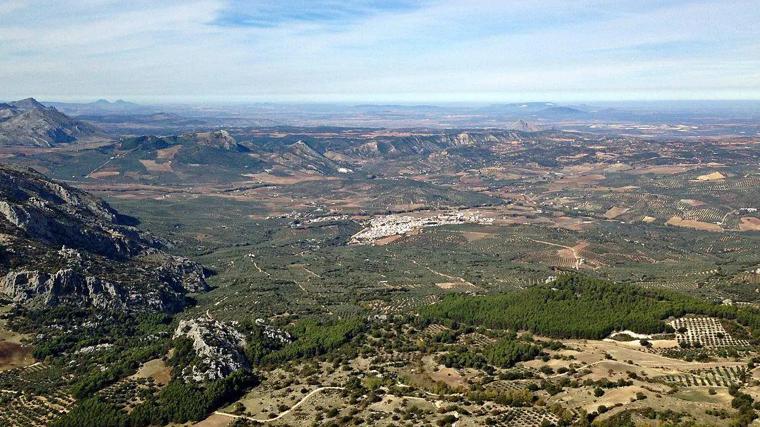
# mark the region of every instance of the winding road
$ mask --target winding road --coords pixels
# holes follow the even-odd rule
[[[282,412],[275,417],[266,419],[258,419],[243,415],[237,415],[219,411],[215,411],[214,414],[228,417],[238,419],[240,418],[259,423],[264,423],[276,421],[282,418],[301,405],[312,396],[323,391],[330,390],[344,390],[344,387],[328,386],[324,386],[316,389],[307,394],[299,401],[290,408]]]

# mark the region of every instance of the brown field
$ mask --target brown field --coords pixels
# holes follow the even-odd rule
[[[204,420],[191,425],[194,427],[225,427],[231,425],[235,419],[231,417],[215,414],[213,414]]]
[[[705,205],[705,203],[701,201],[692,199],[681,199],[680,201],[687,204],[692,207],[697,207]]]
[[[493,233],[481,232],[464,231],[460,233],[465,237],[465,239],[469,242],[470,242],[482,240],[488,238],[492,237],[495,235]]]
[[[700,221],[685,219],[678,216],[673,216],[665,223],[668,225],[694,229],[706,231],[717,232],[721,232],[723,231],[722,227],[716,224],[708,223]]]
[[[158,358],[149,361],[143,364],[138,371],[138,372],[133,375],[133,378],[153,378],[159,386],[167,385],[171,379],[171,367],[165,364],[164,360]]]
[[[468,282],[442,282],[434,284],[441,289],[448,290],[455,290],[472,291],[478,289],[478,287]]]
[[[17,343],[5,341],[0,341],[0,371],[17,367],[26,366],[34,363],[34,359],[31,354],[31,348]]]
[[[641,187],[630,185],[626,186],[620,187],[613,187],[609,188],[610,191],[618,193],[626,193],[634,191],[639,189]]]
[[[182,145],[177,145],[171,147],[159,150],[157,150],[156,154],[156,158],[164,160],[168,159],[172,159],[180,149]]]
[[[673,175],[685,172],[690,170],[694,168],[694,165],[662,165],[658,166],[653,166],[641,168],[637,168],[630,172],[631,174],[638,175],[648,174],[665,175]]]
[[[400,235],[391,235],[393,236],[389,236],[382,238],[378,239],[374,241],[374,245],[381,246],[389,244],[394,242],[402,238],[404,236]]]
[[[523,176],[515,172],[511,169],[507,170],[506,168],[500,167],[487,167],[479,170],[480,173],[486,176],[496,179],[502,179],[507,180],[518,179]]]
[[[278,176],[267,173],[256,173],[254,174],[244,174],[244,176],[258,182],[275,185],[289,185],[303,182],[319,180],[326,180],[339,179],[332,177],[326,177],[321,175],[315,174],[302,173],[297,175],[283,176]]]
[[[592,223],[585,221],[581,218],[574,218],[565,216],[561,216],[552,219],[554,223],[557,227],[575,231],[581,231],[591,226]]]
[[[605,212],[604,217],[608,219],[614,219],[628,211],[628,208],[620,207],[615,206],[615,207],[610,208],[609,210]]]
[[[105,178],[120,175],[121,172],[117,171],[113,171],[103,170],[105,171],[100,171],[94,172],[88,175],[91,178],[97,179],[101,178]]]
[[[604,180],[606,178],[604,175],[594,174],[589,175],[576,176],[568,177],[564,177],[551,183],[549,186],[549,191],[558,191],[566,188],[583,187],[589,186],[595,184],[596,182]]]
[[[739,229],[742,231],[760,231],[760,218],[752,217],[742,217],[740,220]]]
[[[32,348],[28,346],[23,345],[22,341],[27,337],[4,328],[4,321],[0,321],[0,371],[17,367],[32,365],[35,361],[32,355]],[[5,307],[0,312],[6,311]]]
[[[708,174],[701,175],[696,178],[696,180],[701,181],[713,181],[722,180],[726,178],[722,173],[716,171]]]
[[[172,172],[171,162],[162,163],[158,163],[153,160],[139,160],[142,165],[150,172]]]

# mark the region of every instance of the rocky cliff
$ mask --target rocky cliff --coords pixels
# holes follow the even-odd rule
[[[236,371],[250,369],[250,365],[244,353],[245,341],[243,334],[236,330],[234,323],[228,323],[215,320],[209,317],[202,317],[195,319],[181,320],[175,332],[174,338],[186,338],[192,342],[192,348],[196,355],[197,362],[183,369],[182,376],[185,381],[194,382],[212,381],[222,379]]]
[[[46,178],[36,172],[0,166],[0,294],[18,304],[30,307],[49,307],[63,304],[112,310],[177,312],[186,304],[185,294],[209,290],[205,280],[208,273],[203,267],[187,259],[165,254],[160,240],[134,226],[135,220],[121,215],[106,203],[84,192]]]

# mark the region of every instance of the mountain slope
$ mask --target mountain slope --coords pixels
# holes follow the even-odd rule
[[[250,149],[240,144],[227,132],[223,130],[205,132],[189,133],[176,136],[143,136],[124,139],[109,149],[110,160],[96,169],[88,171],[87,178],[116,181],[179,183],[198,182],[226,182],[243,179],[240,174],[251,173],[263,170],[262,161],[250,155]]]
[[[0,105],[0,145],[33,146],[47,147],[74,142],[80,140],[101,135],[99,130],[88,124],[71,118],[52,107],[46,107],[32,98],[22,100]]]
[[[104,202],[84,192],[50,180],[35,172],[0,166],[0,284],[0,295],[18,304],[29,307],[49,307],[64,305],[80,308],[95,308],[112,310],[177,312],[186,305],[186,293],[208,290],[205,280],[206,272],[202,267],[184,258],[170,256],[162,251],[161,241],[131,225],[135,220],[121,215]]]
[[[294,170],[311,171],[327,175],[335,172],[340,168],[336,163],[315,150],[305,142],[299,140],[294,144],[287,147],[279,156],[274,158],[275,162],[290,169]]]

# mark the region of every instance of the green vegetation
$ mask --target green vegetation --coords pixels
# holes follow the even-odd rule
[[[252,335],[249,339],[248,356],[253,362],[268,365],[275,365],[292,360],[303,358],[311,358],[324,355],[342,346],[367,329],[364,321],[358,318],[351,318],[342,320],[333,320],[326,322],[321,322],[311,319],[306,319],[299,322],[292,328],[291,333],[294,339],[291,343],[285,344],[277,340],[265,336],[262,329],[257,326],[251,327]]]
[[[133,427],[155,425],[165,425],[169,423],[182,423],[202,420],[214,409],[237,398],[244,391],[257,383],[256,377],[247,372],[237,371],[223,380],[207,383],[202,386],[187,384],[175,379],[156,396],[138,406],[129,414],[97,398],[88,398],[81,401],[68,413],[57,420],[52,426],[57,427]]]
[[[538,356],[541,350],[540,347],[528,342],[518,340],[515,338],[502,338],[496,342],[487,346],[481,350],[474,351],[466,346],[459,346],[440,357],[439,362],[449,367],[460,368],[468,367],[482,369],[489,365],[494,367],[507,368],[514,366],[515,363],[522,361],[531,360]]]
[[[526,330],[554,337],[600,339],[614,331],[628,329],[643,333],[669,332],[669,327],[662,320],[672,316],[678,317],[690,313],[695,313],[736,319],[751,325],[760,325],[756,313],[710,302],[673,292],[643,289],[636,287],[615,284],[577,274],[566,274],[550,284],[532,287],[526,290],[482,297],[452,296],[423,310],[421,316],[431,322],[457,322],[501,329]]]

